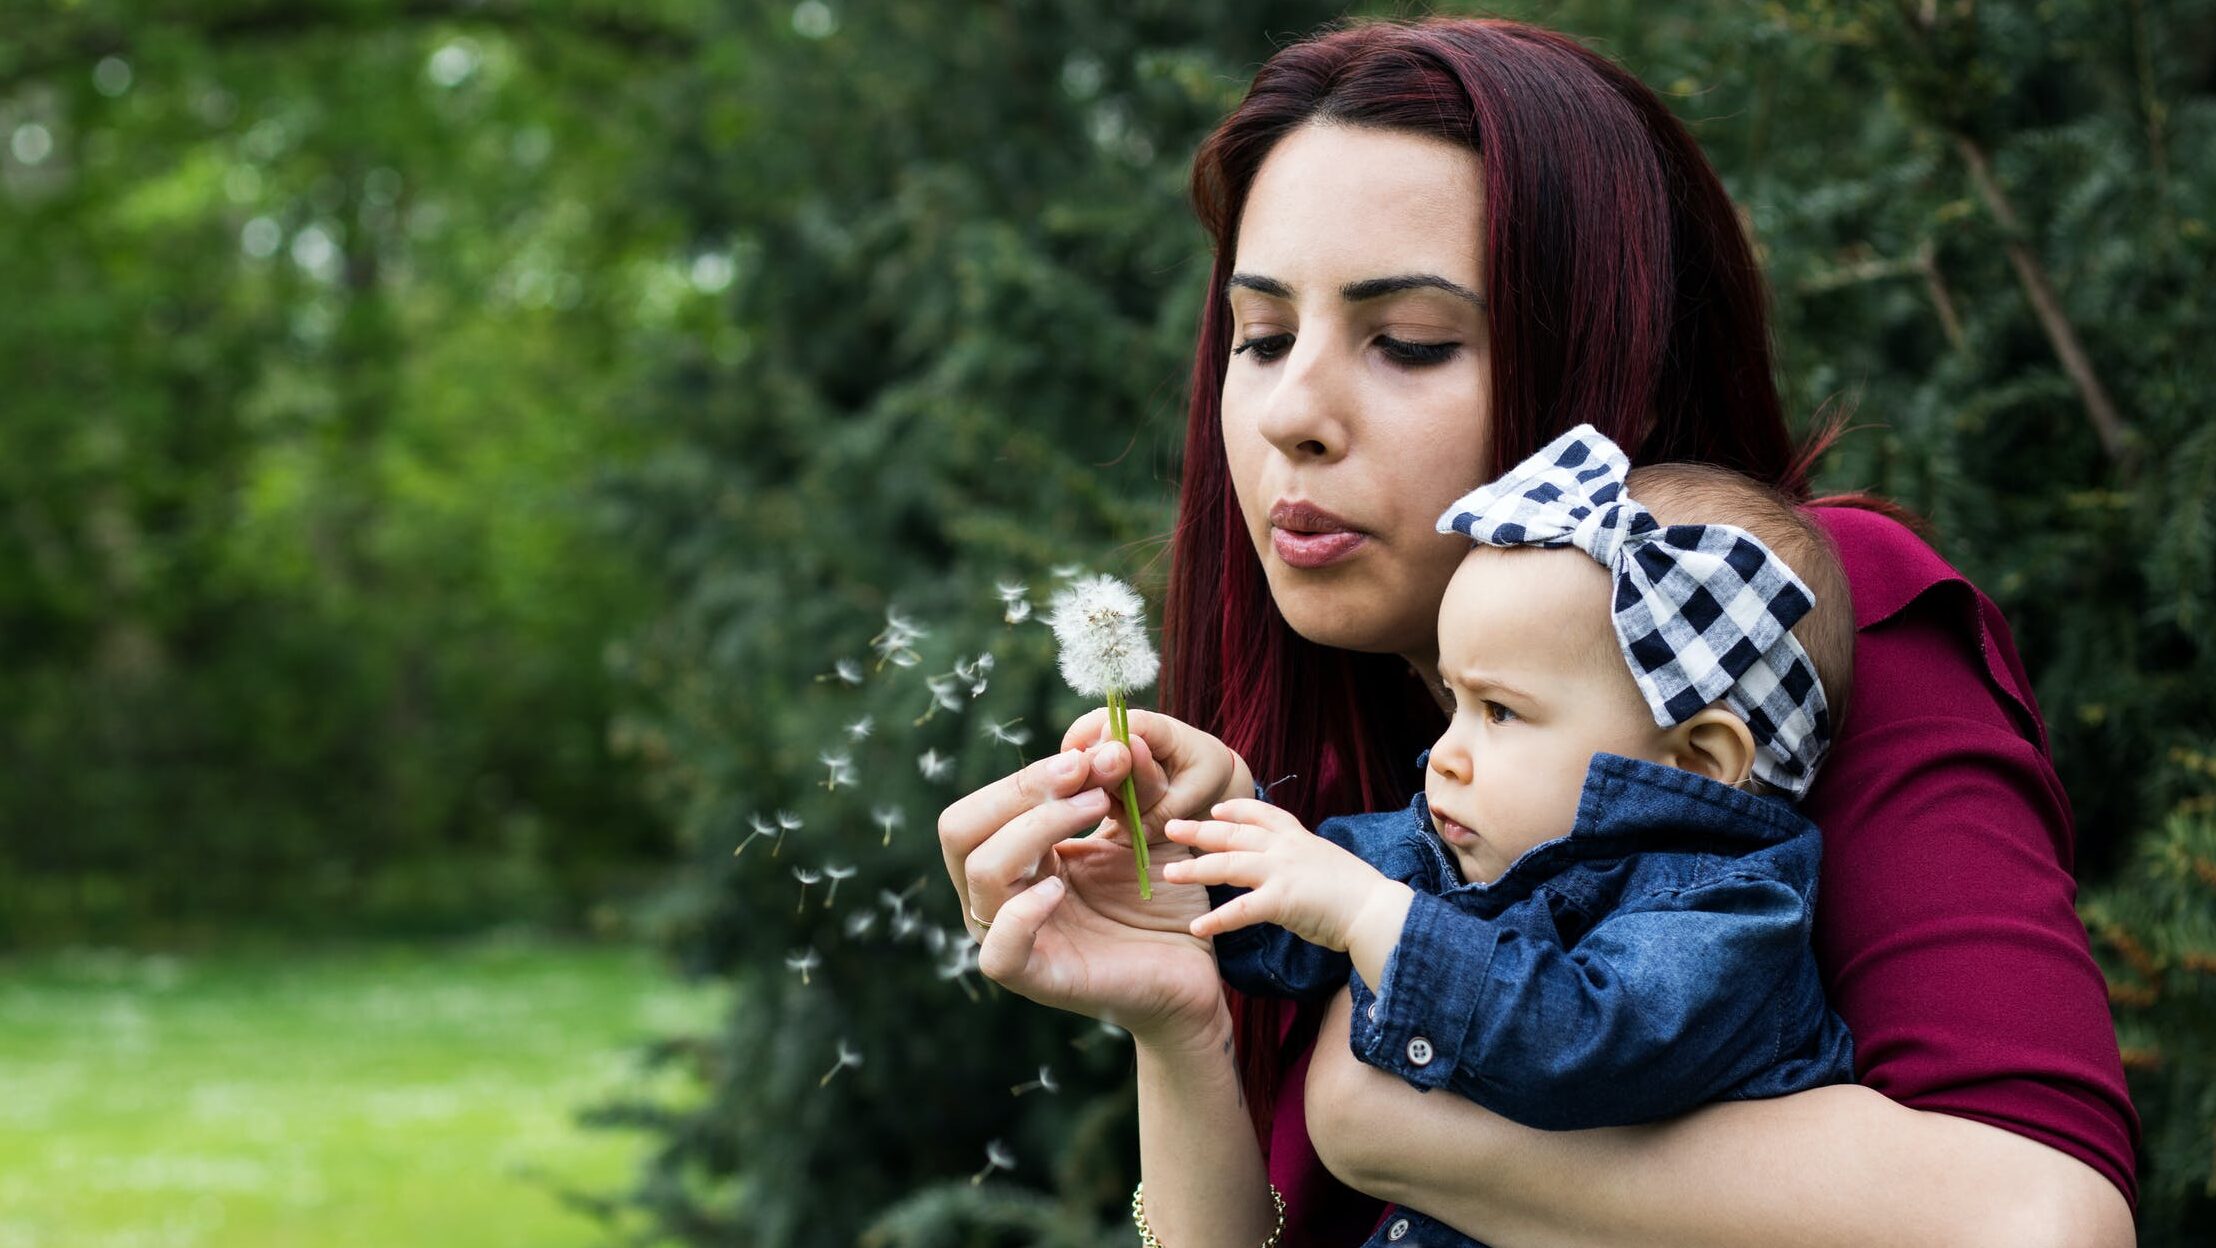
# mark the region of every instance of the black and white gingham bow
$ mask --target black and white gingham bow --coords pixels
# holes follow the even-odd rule
[[[1609,569],[1615,582],[1613,621],[1628,664],[1659,725],[1673,727],[1721,697],[1748,724],[1759,750],[1753,769],[1756,778],[1797,798],[1805,793],[1830,737],[1825,696],[1808,655],[1788,629],[1813,606],[1813,594],[1790,567],[1745,529],[1722,524],[1662,526],[1623,490],[1629,463],[1618,447],[1588,424],[1565,433],[1500,478],[1466,495],[1443,513],[1436,527],[1493,546],[1575,546]]]

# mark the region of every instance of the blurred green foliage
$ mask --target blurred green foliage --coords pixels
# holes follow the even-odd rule
[[[625,1199],[664,1239],[774,1245],[1118,1242],[1131,1162],[1127,1054],[1112,1035],[993,993],[967,966],[930,826],[946,801],[1048,747],[1083,704],[1061,688],[1036,622],[1006,622],[998,580],[1041,607],[1065,564],[1120,573],[1159,593],[1180,451],[1186,371],[1208,260],[1182,200],[1189,153],[1273,48],[1337,15],[1321,3],[994,4],[348,0],[287,5],[79,0],[0,38],[0,543],[0,683],[14,765],[0,782],[0,921],[24,930],[143,916],[358,907],[387,916],[548,907],[612,863],[674,848],[685,864],[645,920],[687,968],[738,988],[723,1027],[660,1048],[705,1093],[698,1103],[612,1103],[598,1117],[653,1129],[660,1151]],[[1585,36],[1672,99],[1741,201],[1769,268],[1789,404],[1803,425],[1844,404],[1854,419],[1822,480],[1890,495],[1931,518],[1938,546],[2007,610],[2038,688],[2080,823],[2078,866],[2148,1124],[2144,1241],[2187,1243],[2216,1226],[2206,1008],[2216,876],[2206,835],[2216,743],[2216,428],[2200,411],[2215,386],[2216,2],[2048,0],[2035,4],[1570,0],[1495,6]],[[871,652],[892,611],[929,630],[896,662]],[[1048,1065],[1060,1090],[1012,1095]]]
[[[612,866],[653,857],[666,843],[604,739],[611,694],[603,647],[645,615],[647,587],[612,541],[591,487],[605,464],[633,453],[645,431],[622,414],[626,343],[644,324],[676,317],[695,293],[669,264],[670,215],[645,192],[638,133],[657,124],[627,102],[639,54],[580,29],[434,21],[438,6],[83,5],[64,5],[0,38],[0,497],[0,693],[9,765],[0,782],[0,940],[93,936],[242,917],[317,924],[339,914],[402,927],[569,915]]]

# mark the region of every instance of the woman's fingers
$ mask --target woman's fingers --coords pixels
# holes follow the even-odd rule
[[[1088,769],[1081,753],[1069,752],[1037,761],[954,802],[942,812],[937,826],[946,868],[967,910],[972,900],[968,880],[968,859],[983,845],[996,837],[1010,821],[1048,801],[1074,794],[1081,788]]]
[[[986,978],[1021,992],[1021,977],[1030,963],[1040,931],[1067,894],[1061,878],[1051,876],[1008,898],[984,934],[978,956],[978,969]]]
[[[964,900],[972,921],[997,922],[1000,906],[1011,896],[1048,873],[1046,860],[1054,844],[1093,829],[1111,812],[1109,795],[1098,789],[1085,789],[1065,798],[1049,798],[1009,819],[995,834],[974,849],[961,866]]]

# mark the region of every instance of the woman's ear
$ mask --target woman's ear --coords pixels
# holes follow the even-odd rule
[[[1737,788],[1745,783],[1751,774],[1756,745],[1746,724],[1735,714],[1720,706],[1710,706],[1666,733],[1663,762]]]

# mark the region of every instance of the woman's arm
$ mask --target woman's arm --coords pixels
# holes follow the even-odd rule
[[[1147,1223],[1163,1244],[1179,1248],[1191,1245],[1259,1246],[1268,1239],[1276,1222],[1260,1148],[1253,1133],[1232,1052],[1229,1009],[1221,1009],[1205,1029],[1184,1036],[1136,1037],[1140,1157]]]
[[[1562,1132],[1530,1129],[1446,1094],[1418,1092],[1394,1076],[1362,1065],[1348,1052],[1348,1009],[1342,999],[1325,1020],[1307,1083],[1308,1128],[1326,1165],[1343,1181],[1368,1194],[1414,1207],[1498,1248],[1563,1248],[1634,1243],[1658,1248],[1964,1246],[2130,1248],[2132,1216],[2119,1190],[2088,1164],[2009,1131],[1944,1114],[1908,1109],[1865,1087],[1846,1084],[1769,1100],[1720,1103],[1659,1125]]]

